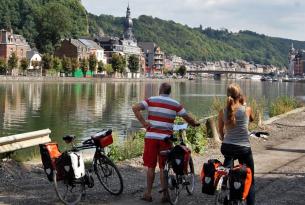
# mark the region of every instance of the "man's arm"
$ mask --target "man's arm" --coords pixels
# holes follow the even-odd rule
[[[144,110],[141,105],[140,103],[133,105],[132,109],[136,117],[142,125],[143,127],[147,129],[148,128],[150,127],[150,123],[145,121],[145,120],[142,114],[141,113],[142,110]]]
[[[218,130],[220,135],[219,137],[222,142],[224,139],[224,126],[223,117],[223,113],[222,109],[219,113],[218,118]]]
[[[182,117],[183,119],[192,126],[195,127],[200,125],[200,123],[195,121],[190,115],[186,114],[183,116]]]

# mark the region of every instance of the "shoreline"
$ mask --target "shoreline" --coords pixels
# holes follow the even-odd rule
[[[37,77],[17,76],[0,76],[0,83],[7,82],[108,82],[106,83],[113,82],[165,82],[163,81],[172,82],[184,82],[189,80],[187,79],[177,79],[167,78],[161,79],[153,78],[155,79],[147,78],[99,78],[95,77],[91,78],[85,78],[65,77]]]

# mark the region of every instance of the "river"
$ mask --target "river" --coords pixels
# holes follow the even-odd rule
[[[62,137],[67,134],[74,134],[80,138],[84,138],[96,131],[106,128],[110,128],[118,132],[120,136],[124,136],[135,118],[132,112],[131,107],[134,103],[139,102],[145,98],[153,95],[157,95],[160,81],[155,83],[149,82],[84,82],[80,83],[58,82],[51,83],[33,82],[10,82],[0,83],[0,137],[32,131],[48,128],[52,130],[51,137],[53,141],[60,141]],[[249,97],[264,101],[267,109],[270,102],[279,96],[287,95],[296,97],[305,100],[305,84],[301,83],[281,82],[266,82],[246,80],[227,80],[217,81],[210,79],[197,80],[181,82],[172,82],[172,97],[181,102],[189,112],[201,117],[208,116],[211,104],[214,96],[225,98],[227,84],[234,82],[238,83],[244,91],[245,95]],[[37,154],[37,149],[26,155],[30,157]]]

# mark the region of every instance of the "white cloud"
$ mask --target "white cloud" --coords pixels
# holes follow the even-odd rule
[[[173,20],[180,23],[189,25],[193,27],[201,24],[205,27],[220,28],[227,28],[234,31],[242,30],[246,29],[272,36],[275,36],[300,40],[305,40],[305,2],[298,0],[153,0],[129,0],[133,18],[143,14],[167,20]],[[91,12],[95,14],[110,14],[116,16],[124,16],[126,11],[128,0],[113,0],[109,1],[95,0],[83,0],[84,6]]]

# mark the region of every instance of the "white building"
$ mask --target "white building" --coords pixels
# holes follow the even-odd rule
[[[42,57],[37,51],[33,50],[29,51],[27,53],[27,58],[29,61],[29,65],[28,69],[30,69],[31,70],[40,68],[41,63],[42,59]]]

